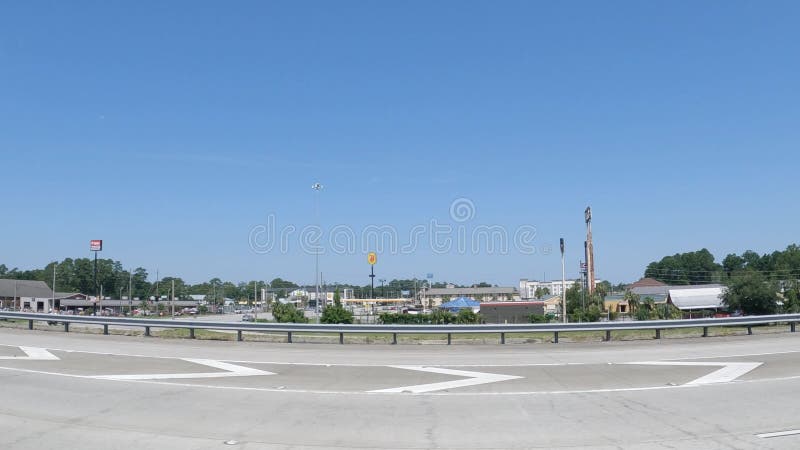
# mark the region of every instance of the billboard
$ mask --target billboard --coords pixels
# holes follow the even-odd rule
[[[103,240],[90,240],[90,251],[102,251]]]

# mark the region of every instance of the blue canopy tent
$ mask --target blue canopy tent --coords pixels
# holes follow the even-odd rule
[[[452,312],[457,312],[463,309],[472,309],[474,310],[478,308],[481,303],[471,298],[465,297],[459,297],[441,305],[440,306],[441,309],[445,309]]]

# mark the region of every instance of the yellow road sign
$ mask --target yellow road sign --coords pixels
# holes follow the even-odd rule
[[[375,252],[370,252],[368,255],[368,263],[371,265],[375,265],[377,261],[377,256]]]

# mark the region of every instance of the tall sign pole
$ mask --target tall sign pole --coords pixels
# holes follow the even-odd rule
[[[319,261],[319,247],[315,248],[315,304],[317,316],[319,317],[320,310],[320,284]],[[319,228],[319,193],[324,187],[319,183],[313,183],[312,188],[315,192],[315,219],[317,223],[317,227]]]
[[[368,262],[371,267],[371,273],[369,276],[371,279],[371,288],[370,295],[371,299],[375,299],[374,290],[374,281],[375,277],[374,270],[374,266],[377,261],[377,256],[375,252],[370,252],[368,255]]]
[[[592,232],[591,226],[592,218],[592,214],[591,207],[586,206],[585,215],[585,220],[587,228],[586,253],[587,275],[587,288],[589,295],[593,294],[595,290],[595,273],[593,249]]]
[[[561,301],[562,311],[562,322],[567,323],[566,295],[565,280],[565,243],[563,238],[560,238],[560,245],[562,268],[562,297]]]
[[[99,291],[97,277],[97,252],[102,251],[103,241],[101,240],[90,240],[90,251],[94,251],[94,293],[96,297],[96,301],[99,301]],[[94,309],[94,314],[97,315],[97,302]]]

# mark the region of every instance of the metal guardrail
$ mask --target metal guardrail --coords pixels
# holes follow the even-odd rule
[[[446,334],[449,345],[453,334],[481,334],[488,333],[499,334],[501,343],[505,344],[505,335],[513,333],[550,332],[554,334],[553,342],[558,343],[559,333],[582,331],[605,331],[605,340],[610,340],[612,331],[631,330],[655,330],[655,338],[660,339],[662,330],[681,328],[703,328],[703,337],[708,336],[709,327],[744,326],[748,327],[748,334],[752,334],[751,326],[775,323],[788,323],[792,332],[796,332],[796,323],[800,321],[800,314],[791,314],[679,320],[659,320],[647,321],[523,324],[447,325],[371,325],[270,323],[226,322],[214,322],[198,320],[145,319],[63,315],[17,312],[0,312],[0,318],[24,320],[28,320],[28,329],[33,329],[33,323],[39,321],[64,324],[64,332],[68,332],[70,323],[103,325],[104,334],[108,334],[109,326],[128,326],[144,328],[146,336],[150,336],[151,328],[172,329],[189,329],[191,338],[195,338],[195,329],[237,331],[237,339],[242,341],[242,332],[247,331],[287,333],[287,342],[292,343],[292,333],[300,332],[311,333],[339,333],[339,343],[344,343],[344,334],[357,334],[370,333],[393,334],[393,345],[397,343],[397,334]]]

